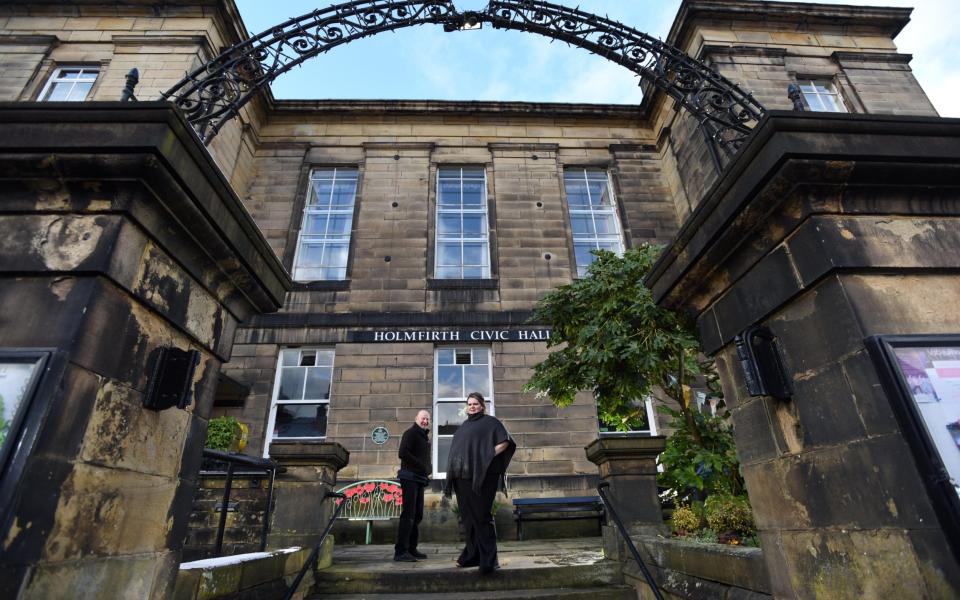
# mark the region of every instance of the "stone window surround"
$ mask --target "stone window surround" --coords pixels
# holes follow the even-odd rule
[[[801,91],[801,95],[806,109],[812,112],[853,112],[850,108],[850,104],[844,96],[844,89],[839,83],[836,72],[828,75],[806,74],[795,74],[794,77]],[[827,95],[834,95],[839,103],[842,110],[838,111],[819,111],[812,108],[806,91],[803,86],[811,84],[824,84],[833,93]]]
[[[354,200],[354,209],[346,269],[346,278],[341,280],[294,281],[292,291],[348,290],[350,286],[351,276],[354,259],[354,242],[359,213],[363,198],[364,164],[362,160],[330,161],[332,160],[312,161],[307,156],[299,174],[296,194],[292,203],[291,220],[282,258],[283,265],[292,276],[299,239],[300,230],[303,223],[307,196],[310,186],[310,175],[315,169],[332,168],[357,168],[357,182]]]
[[[435,155],[436,147],[432,144],[428,180],[433,183],[428,186],[427,265],[427,289],[433,290],[442,289],[498,289],[499,284],[498,277],[497,218],[496,199],[494,185],[494,164],[492,158],[468,157],[458,157],[454,155],[444,155],[438,160]],[[488,235],[488,248],[490,256],[489,268],[490,274],[489,278],[473,279],[437,279],[433,276],[436,257],[436,237],[437,192],[438,172],[440,167],[454,167],[456,166],[482,167],[485,175]]]
[[[431,271],[434,280],[440,280],[491,279],[492,267],[492,256],[490,242],[490,215],[488,197],[488,178],[486,165],[464,164],[438,164],[433,179],[435,187],[434,198],[434,258]],[[486,253],[485,260],[486,264],[480,264],[483,271],[480,277],[440,277],[436,274],[441,267],[438,263],[440,256],[439,247],[443,241],[454,241],[453,238],[441,238],[439,230],[441,217],[443,213],[450,214],[460,214],[461,220],[469,214],[482,215],[485,225],[484,230],[474,236],[470,236],[461,230],[458,240],[461,245],[461,257],[459,265],[461,271],[467,268],[463,254],[467,243],[475,244],[480,243],[485,247]],[[465,178],[463,171],[469,169],[474,170],[478,169],[482,171],[483,177],[481,208],[475,208],[467,209],[465,204],[461,203],[460,209],[441,209],[440,194],[441,172],[446,171],[460,169],[459,181],[462,195],[466,180],[476,181],[476,177]],[[476,264],[470,264],[474,269]],[[444,178],[450,180],[449,176]]]
[[[87,95],[85,101],[90,101],[96,96],[102,83],[106,77],[106,72],[111,61],[107,59],[83,61],[57,61],[51,58],[44,58],[41,62],[33,81],[27,84],[22,97],[24,100],[41,101],[53,81],[55,76],[61,69],[78,68],[89,68],[98,70],[97,76]],[[117,90],[118,99],[121,90]]]
[[[564,227],[568,230],[567,241],[568,251],[571,268],[571,278],[575,280],[580,278],[577,272],[573,229],[566,188],[565,177],[566,172],[570,170],[603,170],[607,176],[607,185],[613,199],[614,213],[616,217],[622,251],[630,248],[627,221],[623,202],[618,202],[621,192],[613,161],[608,160],[564,163],[558,160],[558,177],[562,199],[561,204],[564,217]]]
[[[433,370],[432,377],[433,383],[432,398],[431,460],[433,464],[433,476],[435,480],[446,478],[445,464],[442,471],[439,462],[439,443],[440,437],[438,433],[439,421],[438,408],[439,380],[439,351],[452,349],[459,350],[485,350],[487,354],[487,370],[489,395],[485,395],[485,413],[491,415],[495,415],[495,394],[493,372],[494,353],[490,346],[473,344],[447,344],[445,345],[435,345],[433,351]],[[458,403],[465,404],[466,400],[465,393]],[[454,404],[445,398],[445,403]]]
[[[276,367],[270,399],[268,418],[264,434],[263,458],[269,458],[269,449],[272,442],[276,439],[299,440],[324,440],[328,436],[316,437],[296,437],[274,438],[273,434],[277,405],[282,404],[325,404],[327,408],[327,420],[329,420],[329,413],[332,400],[333,379],[335,367],[336,355],[335,347],[331,345],[320,345],[318,346],[282,346],[278,348],[276,360]],[[286,400],[278,400],[281,379],[283,368],[281,364],[283,352],[289,350],[295,350],[301,353],[305,351],[332,352],[333,356],[330,366],[330,385],[326,399]],[[320,368],[326,365],[314,366],[305,368]]]
[[[303,205],[300,216],[300,222],[290,272],[292,278],[299,283],[309,283],[317,281],[348,281],[351,251],[357,215],[357,199],[359,194],[360,176],[359,168],[354,165],[347,166],[341,165],[339,166],[314,166],[309,170],[307,186],[304,194]],[[307,196],[313,192],[314,172],[334,169],[334,177],[333,181],[337,181],[337,176],[340,170],[352,170],[355,174],[355,185],[353,195],[353,204],[350,217],[350,228],[347,239],[347,260],[344,266],[344,277],[333,279],[296,279],[297,264],[300,254],[300,248],[302,243],[303,227],[307,214],[307,210],[310,205],[307,201]],[[332,204],[326,213],[328,217],[332,216],[334,210]]]

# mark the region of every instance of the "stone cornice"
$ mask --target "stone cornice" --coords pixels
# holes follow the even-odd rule
[[[569,118],[617,118],[638,121],[642,118],[639,105],[568,103],[420,100],[281,100],[273,99],[272,104],[273,114],[278,117],[297,115],[305,113],[322,114],[412,114],[447,113],[461,115],[474,115],[485,114],[509,116],[535,116]]]
[[[885,32],[892,40],[910,20],[911,8],[836,5],[789,2],[770,2],[759,0],[684,0],[671,27],[666,42],[683,49],[693,31],[694,22],[698,20],[725,20],[760,21],[767,23],[777,21],[799,24],[821,24],[846,27],[855,26],[871,26]]]

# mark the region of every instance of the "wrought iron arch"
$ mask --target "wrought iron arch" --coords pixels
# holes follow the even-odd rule
[[[360,38],[415,25],[440,24],[449,32],[484,21],[496,28],[533,32],[580,47],[628,68],[676,100],[699,122],[719,167],[721,155],[732,156],[766,110],[756,99],[720,74],[676,48],[628,26],[598,15],[538,0],[491,0],[483,11],[459,12],[450,0],[356,0],[317,10],[280,24],[234,46],[192,72],[162,95],[180,107],[203,140],[208,143],[254,94],[282,74],[313,57]]]

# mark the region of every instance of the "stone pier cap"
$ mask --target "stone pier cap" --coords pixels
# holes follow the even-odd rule
[[[954,252],[925,252],[923,264],[908,264],[916,254],[887,252],[869,240],[879,238],[879,232],[817,227],[817,215],[881,213],[896,215],[960,215],[960,204],[945,200],[960,179],[960,119],[928,117],[769,111],[740,152],[683,225],[673,242],[666,248],[646,281],[658,304],[696,316],[705,352],[714,353],[749,325],[755,323],[829,273],[837,269],[956,268]],[[879,186],[901,186],[912,191],[909,198],[896,205],[869,192]]]
[[[277,311],[282,305],[286,292],[292,285],[292,280],[217,164],[177,108],[164,101],[135,102],[0,102],[0,157],[3,163],[0,176],[13,179],[18,175],[59,179],[64,187],[83,186],[88,190],[101,189],[104,197],[99,204],[104,212],[126,212],[146,230],[153,229],[148,212],[121,193],[111,194],[110,180],[140,180],[186,232],[194,244],[181,244],[182,237],[171,237],[163,249],[189,270],[203,269],[192,274],[218,297],[239,321],[258,313]]]

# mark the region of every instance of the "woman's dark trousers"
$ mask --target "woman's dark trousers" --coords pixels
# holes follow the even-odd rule
[[[473,491],[470,480],[454,479],[454,489],[457,497],[458,507],[465,530],[466,544],[457,561],[461,566],[479,566],[482,572],[491,572],[497,565],[497,554],[496,533],[492,511],[499,475],[490,472],[483,481],[479,495]]]
[[[403,503],[399,520],[397,539],[395,546],[395,555],[416,551],[419,538],[418,527],[423,518],[424,498],[424,486],[412,480],[400,479]]]

